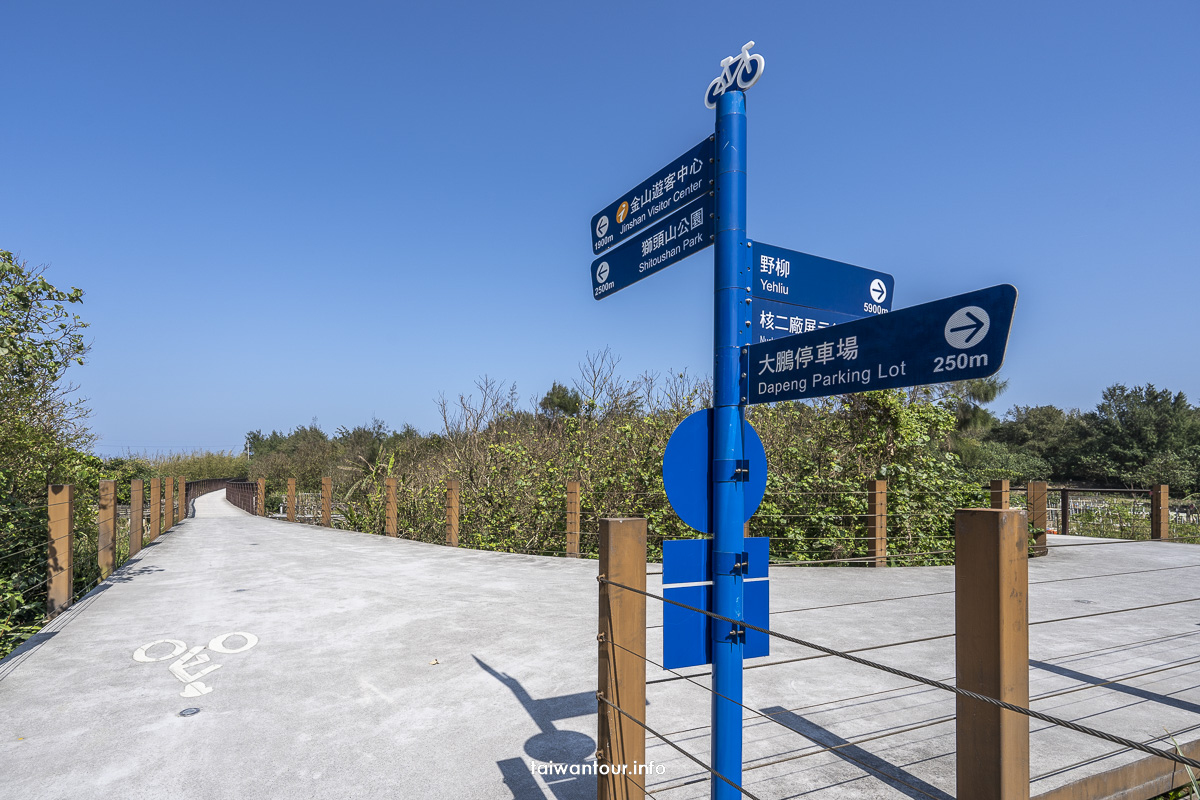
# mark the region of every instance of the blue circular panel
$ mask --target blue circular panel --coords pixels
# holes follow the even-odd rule
[[[665,452],[663,462],[663,479],[666,492],[673,509],[688,526],[705,533],[712,533],[711,514],[712,479],[712,444],[713,410],[707,409],[690,414],[672,433]],[[763,444],[750,422],[743,420],[744,459],[749,464],[749,479],[745,489],[745,521],[749,520],[760,504],[765,493],[767,477],[767,464]]]

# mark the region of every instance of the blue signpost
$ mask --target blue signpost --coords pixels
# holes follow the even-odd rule
[[[599,301],[713,244],[713,198],[706,192],[701,199],[670,214],[665,215],[658,223],[644,230],[632,240],[619,246],[592,262],[593,297]]]
[[[711,193],[713,182],[713,137],[710,136],[671,162],[623,196],[593,216],[591,225],[593,253],[598,254],[656,223],[665,215]]]
[[[741,348],[749,345],[750,246],[746,236],[747,146],[745,92],[726,90],[717,100],[716,139],[716,201],[713,444],[713,544],[711,565],[713,612],[732,619],[742,619],[743,579],[739,565],[744,548],[743,536],[744,482],[737,465],[744,459],[743,412],[745,398],[740,394]],[[742,762],[743,637],[729,625],[713,621],[711,645],[713,668],[712,725],[713,769],[740,786]],[[741,795],[737,790],[715,777],[711,781],[712,795],[720,800],[733,800]]]
[[[753,302],[752,311],[752,341],[756,343],[769,341],[795,334],[822,329],[863,318],[861,314],[855,315],[790,304],[756,297]]]
[[[885,313],[891,310],[895,279],[889,274],[754,241],[752,245],[752,293],[756,301],[760,298],[839,313],[857,318]]]
[[[769,605],[767,571],[769,540],[744,538],[743,525],[761,501],[766,483],[766,453],[743,412],[752,404],[981,377],[996,373],[1003,360],[1016,301],[1016,289],[1006,284],[893,312],[894,279],[887,274],[748,240],[746,232],[747,160],[746,90],[760,78],[765,63],[748,42],[739,56],[722,60],[722,72],[705,93],[706,106],[716,109],[716,132],[591,219],[594,260],[590,272],[594,299],[600,300],[714,243],[714,408],[692,415],[676,429],[664,457],[664,484],[673,507],[686,523],[713,535],[711,539],[664,543],[664,584],[685,584],[664,590],[676,601],[765,628]],[[664,609],[664,659],[669,667],[712,662],[712,798],[731,800],[741,797],[743,658],[768,653],[768,636],[670,605]]]
[[[1001,285],[895,311],[886,315],[854,321],[830,328],[751,345],[747,349],[747,397],[750,404],[800,399],[985,377],[996,373],[1002,365],[1017,298],[1015,287]]]

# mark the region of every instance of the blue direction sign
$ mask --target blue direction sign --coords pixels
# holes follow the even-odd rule
[[[710,192],[713,187],[713,137],[710,136],[667,165],[622,197],[591,218],[591,229],[594,254],[598,254],[660,221],[666,215]]]
[[[886,313],[891,310],[895,278],[889,274],[781,248],[755,241],[752,245],[753,297],[826,310],[858,318]]]
[[[711,245],[714,238],[713,199],[706,191],[700,200],[663,217],[657,224],[644,230],[635,238],[592,262],[591,271],[594,299],[602,299],[634,283]]]
[[[755,298],[752,305],[752,341],[758,343],[771,341],[786,336],[823,329],[862,318],[862,314],[854,315],[795,305],[759,298]]]
[[[994,374],[1002,365],[1017,298],[1015,286],[1000,285],[824,329],[745,347],[747,383],[745,395],[749,404],[799,399],[984,377]]]

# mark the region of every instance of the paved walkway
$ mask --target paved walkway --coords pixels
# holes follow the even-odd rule
[[[469,551],[251,517],[226,503],[219,492],[196,500],[196,516],[179,524],[0,666],[0,798],[172,797],[359,798],[594,798],[594,777],[531,775],[529,760],[582,764],[595,747],[596,562]],[[868,669],[826,658],[747,670],[747,704],[772,714],[793,730],[746,714],[747,787],[762,798],[948,798],[954,796],[954,698]],[[1082,691],[1034,703],[1035,707],[1130,737],[1147,739],[1200,724],[1200,671],[1186,662],[1200,659],[1200,603],[1032,626],[1031,690],[1034,695],[1074,688]],[[953,632],[952,568],[793,568],[772,572],[772,627],[839,647],[861,647]],[[1200,549],[1171,542],[1063,548],[1030,563],[1032,622],[1199,596]],[[1132,759],[1108,743],[1033,724],[1034,794]],[[709,693],[650,667],[648,722],[707,761]],[[866,652],[869,657],[939,679],[953,677],[953,638]],[[668,800],[708,796],[696,767],[663,745],[648,750],[666,771],[651,780]],[[775,646],[766,664],[814,655],[798,647]],[[1106,688],[1096,683],[1165,666],[1174,668]],[[661,656],[660,629],[649,637],[650,657]],[[824,747],[878,736],[870,742],[818,753]],[[650,602],[650,625],[661,622],[661,606]]]

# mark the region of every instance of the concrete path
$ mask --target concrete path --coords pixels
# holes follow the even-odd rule
[[[196,499],[196,514],[157,541],[0,667],[0,798],[233,798],[456,798],[551,797],[528,768],[529,751],[541,759],[578,762],[595,750],[596,563],[462,550],[255,518],[233,507],[218,493]],[[187,676],[220,665],[198,679],[210,691],[196,697],[170,668],[177,648],[209,647],[182,670]],[[235,632],[250,633],[258,642],[244,652],[213,653],[213,638]],[[553,797],[594,797],[594,779],[556,784]],[[235,651],[249,643],[245,636],[230,636],[216,646]],[[164,639],[145,654],[151,663],[134,660],[138,647]],[[192,717],[177,716],[189,706],[202,709]]]
[[[569,800],[595,797],[593,776],[535,776],[529,761],[583,764],[595,749],[596,562],[469,551],[249,517],[214,494],[196,500],[196,516],[179,524],[0,666],[0,798],[186,797],[341,798],[504,798]],[[746,787],[762,798],[948,798],[954,795],[953,697],[798,647],[777,645],[746,674],[746,703],[777,721],[746,713]],[[1200,671],[1187,662],[1200,659],[1200,602],[1045,624],[1031,627],[1031,693],[1080,689],[1033,707],[1140,740],[1182,730],[1181,741],[1200,737]],[[779,568],[772,572],[772,628],[850,649],[953,633],[952,568]],[[1200,550],[1173,542],[1060,548],[1030,564],[1032,622],[1200,596]],[[1035,794],[1134,758],[1107,743],[1035,723],[1032,753]],[[708,691],[650,666],[647,723],[707,762]],[[923,675],[944,679],[954,675],[953,639],[946,637],[862,654]],[[648,753],[665,771],[650,780],[662,799],[707,797],[707,782],[693,764],[652,739]],[[1171,669],[1106,687],[1095,684],[1161,667]],[[649,657],[661,660],[661,629],[650,630]],[[650,625],[661,624],[661,604],[649,602]],[[707,686],[704,669],[685,670]]]

